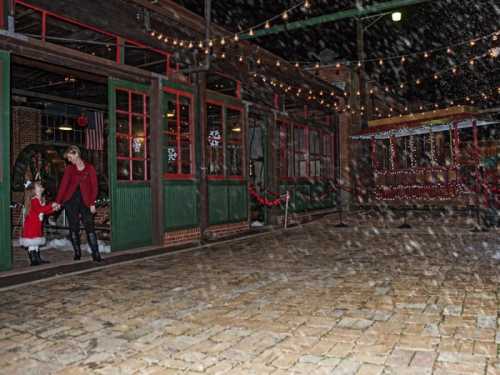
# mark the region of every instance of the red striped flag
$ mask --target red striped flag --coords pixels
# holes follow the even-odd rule
[[[91,150],[96,150],[100,151],[104,149],[104,116],[103,112],[88,112],[88,124],[85,130],[85,145],[86,149]]]

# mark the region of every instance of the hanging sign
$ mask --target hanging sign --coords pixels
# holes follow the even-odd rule
[[[169,147],[167,150],[167,155],[168,161],[173,161],[177,160],[177,153],[175,148],[173,147]]]
[[[222,138],[219,130],[211,130],[210,132],[209,130],[208,139],[209,145],[212,147],[218,147],[220,144],[222,140]]]
[[[138,138],[133,138],[132,145],[132,146],[134,153],[140,153],[142,148],[142,139]]]

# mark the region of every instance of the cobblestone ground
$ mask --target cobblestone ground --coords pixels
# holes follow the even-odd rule
[[[472,234],[462,228],[438,220],[424,221],[410,230],[376,228],[360,217],[348,220],[363,225],[344,229],[333,228],[337,218],[326,218],[303,227],[212,247],[206,250],[153,258],[107,268],[96,272],[63,277],[0,292],[0,374],[223,374],[396,374],[448,374],[487,375],[500,374],[499,288],[500,262],[493,256],[499,243],[499,232]]]

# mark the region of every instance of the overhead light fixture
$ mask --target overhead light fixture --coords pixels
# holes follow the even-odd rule
[[[241,128],[240,127],[236,127],[231,130],[234,132],[241,132]]]
[[[63,126],[59,126],[58,129],[64,131],[72,131],[73,129],[73,128],[66,125],[61,125]]]
[[[400,12],[393,12],[391,16],[392,17],[392,21],[395,22],[400,22],[402,18],[402,13]]]
[[[175,117],[175,112],[168,112],[167,114],[167,118],[171,118]]]

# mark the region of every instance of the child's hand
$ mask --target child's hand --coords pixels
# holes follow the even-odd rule
[[[61,209],[61,208],[60,204],[59,204],[55,202],[53,203],[52,204],[52,209],[56,211]]]

